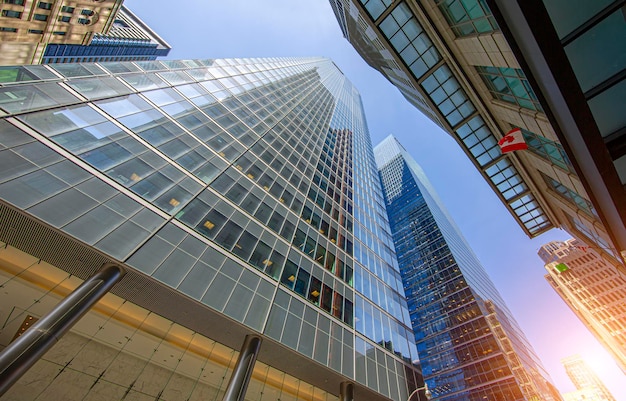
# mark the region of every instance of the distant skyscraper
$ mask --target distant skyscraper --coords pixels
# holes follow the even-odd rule
[[[590,400],[597,401],[615,401],[615,399],[594,372],[579,355],[574,355],[570,357],[562,359],[561,361],[570,379],[574,384],[577,390],[589,392],[588,397],[591,396]]]
[[[626,241],[626,158],[624,153],[626,93],[626,48],[622,0],[579,2],[581,8],[574,12],[569,2],[549,0],[330,0],[343,34],[365,60],[397,87],[407,100],[448,133],[461,147],[527,235],[532,238],[554,227],[561,227],[587,244],[594,246],[625,273]],[[519,128],[529,150],[502,153],[497,143],[513,128]]]
[[[246,334],[264,339],[246,398],[262,401],[335,401],[343,388],[345,397],[375,401],[402,401],[423,384],[416,350],[371,145],[359,93],[330,60],[317,58],[271,58],[34,65],[4,70],[14,81],[0,87],[0,284],[0,344],[4,347],[30,326],[80,282],[107,261],[124,267],[126,274],[106,297],[10,390],[10,400],[98,400],[102,399],[181,400],[221,399]]]
[[[559,396],[528,342],[478,260],[450,217],[421,169],[395,138],[390,136],[374,148],[385,197],[386,206],[408,303],[423,374],[434,399],[439,400],[559,400]]]
[[[57,63],[80,62],[136,61],[154,60],[158,57],[166,57],[171,49],[170,45],[126,7],[122,6],[116,16],[108,33],[95,34],[89,45],[53,43],[47,45],[42,60],[42,64]]]
[[[586,388],[581,390],[576,390],[565,393],[562,394],[564,401],[604,401],[606,398],[599,398],[597,393],[594,389],[590,388]]]
[[[545,278],[557,293],[613,357],[620,368],[626,375],[626,280],[613,266],[605,261],[594,249],[587,246],[574,238],[564,242],[554,241],[542,246],[538,253],[545,264],[548,273]]]

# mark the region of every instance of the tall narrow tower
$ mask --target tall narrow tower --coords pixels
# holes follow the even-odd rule
[[[579,355],[574,355],[561,360],[568,376],[575,386],[577,390],[581,391],[588,390],[592,392],[594,400],[603,401],[615,401],[615,399],[595,373]]]
[[[435,400],[499,399],[514,400],[560,400],[559,396],[543,368],[492,282],[447,212],[421,169],[395,138],[390,136],[374,149],[384,192],[387,210],[405,290],[424,378]]]

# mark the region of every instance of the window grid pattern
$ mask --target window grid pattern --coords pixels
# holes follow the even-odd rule
[[[355,284],[371,295],[371,300],[356,294],[355,315],[366,318],[365,323],[358,327],[356,331],[364,335],[371,341],[408,362],[416,360],[417,354],[414,343],[406,340],[410,331],[408,315],[404,299],[397,305],[393,300],[382,300],[388,293],[395,293],[399,299],[402,291],[399,281],[399,272],[393,254],[393,247],[384,208],[384,203],[376,170],[374,158],[364,116],[360,113],[354,113],[361,108],[360,99],[352,93],[345,91],[339,99],[330,126],[347,139],[351,136],[351,143],[353,156],[349,163],[353,168],[353,190],[355,223],[354,227],[355,271],[359,272],[355,277]],[[366,363],[375,363],[364,368],[356,365],[356,381],[366,382],[368,386],[388,396],[392,395],[396,377],[375,375],[376,371],[386,370],[390,372],[391,363],[384,363],[386,358],[379,349],[380,357],[366,359]],[[379,332],[364,329],[372,326],[380,328]],[[345,127],[350,127],[349,131],[342,130]],[[395,309],[398,305],[403,311]]]
[[[18,117],[21,121],[40,132],[56,143],[124,186],[168,213],[175,213],[200,190],[201,186],[136,139],[131,135],[122,130],[95,110],[86,105],[38,112]]]
[[[575,174],[573,167],[568,157],[561,144],[555,142],[535,133],[522,128],[521,129],[523,136],[531,151],[544,159],[566,171]]]
[[[421,85],[451,127],[455,127],[464,119],[474,114],[476,110],[464,91],[460,86],[456,78],[455,78],[447,65],[442,65],[424,80]]]
[[[512,367],[505,358],[501,338],[516,345],[515,350],[524,350],[525,340],[508,322],[506,307],[481,265],[428,189],[429,185],[416,164],[405,154],[396,140],[390,136],[375,149],[389,217],[403,280],[422,369],[430,391],[441,399],[455,399],[455,395],[461,393],[466,397],[489,394],[496,398],[520,393],[520,387],[513,379]],[[481,308],[484,298],[499,304],[497,316]],[[521,352],[517,355],[532,367],[533,360]],[[395,159],[385,154],[394,147],[397,151]],[[493,330],[494,325],[505,335]],[[395,187],[399,180],[400,190]]]
[[[476,68],[481,77],[494,98],[532,110],[543,111],[538,99],[521,69],[501,67],[477,66]]]
[[[245,154],[235,162],[235,168],[244,176],[234,179],[232,174],[224,173],[211,184],[211,188],[231,199],[236,199],[241,187],[249,180],[257,182],[261,188],[285,205],[302,211],[294,234],[294,224],[288,221],[281,227],[281,216],[277,220],[279,225],[273,230],[287,240],[293,234],[293,244],[302,254],[291,252],[284,264],[279,280],[283,285],[349,325],[353,325],[354,303],[349,291],[338,292],[328,285],[329,277],[334,276],[352,286],[353,267],[351,258],[343,256],[342,250],[351,256],[350,233],[352,229],[351,204],[351,151],[352,135],[350,130],[329,130],[308,193],[300,180],[294,182],[294,177],[311,176],[305,160],[297,163],[294,156],[307,152],[291,133],[298,131],[298,124],[289,123],[289,115],[266,134]],[[275,275],[282,265],[283,258],[273,251],[268,260],[256,256],[270,253],[265,243],[258,242],[252,256],[242,255],[250,263],[257,259],[259,269],[270,275]],[[292,202],[291,192],[280,192],[281,188],[291,188],[290,183],[308,195],[304,207],[301,200]],[[251,214],[265,222],[269,215],[265,206],[267,196],[259,206],[251,206]],[[220,243],[236,255],[238,247],[247,248],[238,242],[233,246]],[[392,327],[391,332],[407,330],[388,320],[386,327]],[[286,179],[273,182],[266,176],[269,171]],[[247,211],[249,196],[239,204]],[[301,110],[315,110],[314,104],[306,104]],[[276,210],[266,225],[272,229]],[[239,237],[239,241],[245,240],[248,225]],[[253,194],[260,198],[264,192],[253,189]],[[410,353],[403,350],[406,360],[410,360]],[[266,268],[261,261],[272,266],[272,270]],[[299,136],[305,141],[310,135]],[[250,244],[250,249],[254,248],[255,244]],[[400,347],[402,342],[395,341]],[[251,109],[256,107],[252,102]]]
[[[168,55],[169,49],[158,48],[157,45],[149,43],[126,43],[122,40],[117,40],[118,43],[106,44],[102,43],[94,39],[90,45],[54,44],[48,44],[42,59],[42,64],[69,63],[92,62],[127,61],[141,61],[154,60],[158,57]],[[71,18],[67,16],[60,16],[59,20],[65,22],[69,22]]]
[[[271,303],[266,310],[267,295],[256,297],[266,282],[292,300],[290,305],[306,305],[304,315],[285,309],[296,319],[270,335],[280,339],[295,336],[298,342],[293,348],[350,377],[354,377],[354,222],[356,176],[369,193],[359,192],[359,201],[381,207],[380,194],[353,160],[372,152],[358,94],[330,62],[318,59],[175,60],[123,63],[7,67],[0,90],[25,95],[37,93],[36,101],[29,103],[28,97],[2,103],[12,116],[46,137],[42,142],[62,147],[146,201],[156,205],[176,220],[163,226],[164,220],[155,214],[138,213],[133,225],[146,224],[146,216],[156,216],[147,234],[139,234],[123,244],[120,259],[201,302],[253,328],[269,330],[269,323],[281,307]],[[378,368],[367,370],[367,377],[359,375],[356,380],[387,396],[405,396],[408,363],[416,358],[405,327],[395,317],[406,315],[406,304],[377,300],[404,311],[385,312],[384,341],[394,343],[393,351],[364,338],[366,346],[376,350]],[[387,222],[379,214],[365,221],[360,229],[359,251],[371,255],[373,274],[387,277],[392,269],[392,249],[377,243]],[[326,319],[348,334],[327,339],[311,334],[304,322],[312,311],[320,322]],[[387,287],[381,280],[376,296],[386,296],[394,288],[400,277],[392,275],[394,287]],[[152,192],[139,185],[144,181],[160,184]],[[82,102],[64,88],[68,86],[89,100]],[[371,267],[364,259],[358,267],[363,272]],[[158,173],[171,181],[150,179]],[[171,190],[186,190],[188,195],[170,192]],[[21,110],[17,103],[30,105]]]
[[[465,145],[474,154],[478,154],[477,160],[484,168],[484,173],[501,194],[515,215],[531,234],[537,234],[551,227],[551,223],[519,174],[517,170],[507,158],[501,155],[497,141],[480,116],[476,116],[458,128],[456,133]],[[475,147],[477,150],[472,151]]]
[[[573,226],[587,241],[598,245],[600,249],[611,255],[616,261],[620,261],[621,257],[615,249],[609,245],[609,243],[596,232],[588,227],[578,216],[574,216],[568,215],[568,218]]]
[[[95,103],[114,118],[185,170],[191,173],[205,183],[209,183],[224,166],[225,162],[215,154],[228,159],[222,149],[226,146],[218,147],[212,142],[207,143],[205,138],[199,138],[201,132],[207,133],[203,131],[190,129],[191,134],[173,122],[168,120],[162,112],[168,109],[162,108],[158,111],[140,97],[133,95],[123,98],[115,98]],[[234,143],[229,151],[229,155],[236,155],[240,148]],[[189,102],[183,101],[184,106],[188,106],[187,111],[191,108]],[[209,123],[208,118],[204,122]]]
[[[379,27],[385,36],[417,79],[421,78],[427,71],[441,60],[441,56],[415,17],[410,10],[407,4],[402,2],[380,23]]]
[[[373,20],[375,20],[379,18],[381,14],[383,14],[386,9],[392,4],[393,0],[359,0],[364,6],[367,11]]]
[[[303,207],[301,199],[293,198],[297,187],[306,193],[306,181],[299,178],[310,174],[306,173],[309,168],[305,160],[290,166],[288,161],[278,154],[293,157],[293,161],[297,162],[296,154],[302,153],[304,146],[296,141],[297,137],[289,133],[298,130],[295,126],[288,128],[294,119],[307,121],[305,111],[311,115],[329,115],[331,97],[327,94],[325,100],[313,98],[313,104],[306,104],[300,110],[300,118],[295,115],[278,116],[282,122],[253,145],[250,151],[235,162],[235,169],[230,169],[218,177],[210,186],[217,192],[223,194],[288,241],[293,238],[293,244],[315,261],[345,281],[351,284],[352,276],[351,260],[347,265],[344,256],[340,259],[336,248],[330,244],[336,244],[345,251],[349,251],[350,242],[346,240],[345,225],[340,228],[316,206],[309,202]],[[302,209],[302,219],[313,226],[313,230],[307,229],[306,225],[296,223],[288,212],[287,206],[299,214]],[[341,212],[337,204],[321,202],[329,206],[326,212],[330,215],[332,210],[336,211],[335,216],[345,216],[345,211]],[[309,128],[314,132],[323,131],[324,119],[316,119],[316,124]],[[257,183],[262,190],[254,189],[244,199],[245,189],[251,187],[250,181]],[[272,260],[265,260],[266,264],[274,265],[272,269],[281,269],[282,260],[275,265]],[[201,231],[212,226],[212,220],[204,220]],[[273,212],[270,197],[279,202]],[[230,248],[231,244],[220,244],[237,254],[237,249]],[[302,147],[299,152],[290,148],[289,143],[293,143],[296,148]],[[308,92],[302,88],[296,88],[301,95]],[[321,199],[312,195],[309,188],[309,199]],[[327,234],[329,243],[319,234]],[[305,135],[301,137],[306,141],[312,135]],[[340,315],[343,308],[339,308],[336,313]],[[188,212],[197,214],[192,207]],[[275,106],[277,101],[266,104]],[[321,110],[316,109],[316,105],[321,105]],[[247,104],[254,108],[254,102]],[[346,316],[347,321],[351,319],[351,312],[350,317]],[[231,100],[222,102],[228,104]],[[220,142],[227,144],[227,140]],[[279,110],[287,108],[275,108]],[[286,285],[292,284],[286,281]]]
[[[183,230],[170,223],[165,226],[129,259],[128,264],[231,317],[257,330],[261,330],[270,306],[274,291],[274,284],[247,269]]]
[[[394,255],[392,238],[383,227],[387,221],[383,198],[379,194],[374,185],[380,182],[375,179],[369,179],[365,182],[373,184],[364,188],[357,186],[356,191],[357,214],[361,215],[360,208],[374,210],[369,212],[363,212],[370,218],[357,218],[358,223],[355,227],[355,237],[356,241],[355,254],[356,269],[355,288],[363,297],[357,294],[356,305],[356,329],[370,338],[374,338],[386,348],[404,357],[408,361],[413,355],[417,355],[413,342],[409,340],[409,348],[404,348],[405,342],[400,339],[411,336],[409,332],[410,320],[406,307],[400,275]],[[383,245],[375,252],[370,251],[368,244],[376,244]],[[406,326],[399,325],[392,317]],[[360,172],[367,175],[367,169]],[[361,265],[370,267],[368,269],[362,268]]]
[[[4,200],[25,210],[51,225],[120,260],[124,260],[131,252],[158,229],[164,219],[90,174],[7,122],[0,120],[0,130],[3,134],[0,140],[0,195]]]
[[[461,37],[498,31],[499,28],[485,0],[441,0],[436,2],[451,28],[457,37]]]
[[[582,197],[581,195],[567,187],[561,183],[546,175],[542,173],[542,176],[549,188],[556,192],[559,196],[567,201],[578,209],[584,212],[591,217],[598,218],[597,212],[590,201]]]

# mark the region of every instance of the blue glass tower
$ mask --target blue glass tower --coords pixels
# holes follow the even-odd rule
[[[560,399],[538,359],[490,279],[447,212],[421,169],[394,137],[389,136],[374,150],[384,193],[388,216],[393,236],[423,374],[434,400],[549,400]]]

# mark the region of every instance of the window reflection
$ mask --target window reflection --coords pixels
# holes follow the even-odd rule
[[[597,217],[597,212],[590,201],[582,197],[581,195],[567,187],[561,183],[546,175],[542,174],[544,180],[548,186],[563,198],[573,205],[579,209],[583,211],[592,217]]]
[[[471,35],[476,35],[481,33],[492,32],[500,30],[485,0],[438,0],[437,3],[439,8],[457,37],[461,37]]]
[[[408,67],[417,79],[421,78],[425,73],[439,61],[441,57],[429,38],[415,18],[406,3],[400,3],[381,23],[379,27],[383,33],[390,41],[393,47],[399,54]]]
[[[532,110],[543,111],[542,107],[532,89],[522,70],[518,69],[502,67],[495,67],[477,66],[476,68],[481,77],[494,98]]]

